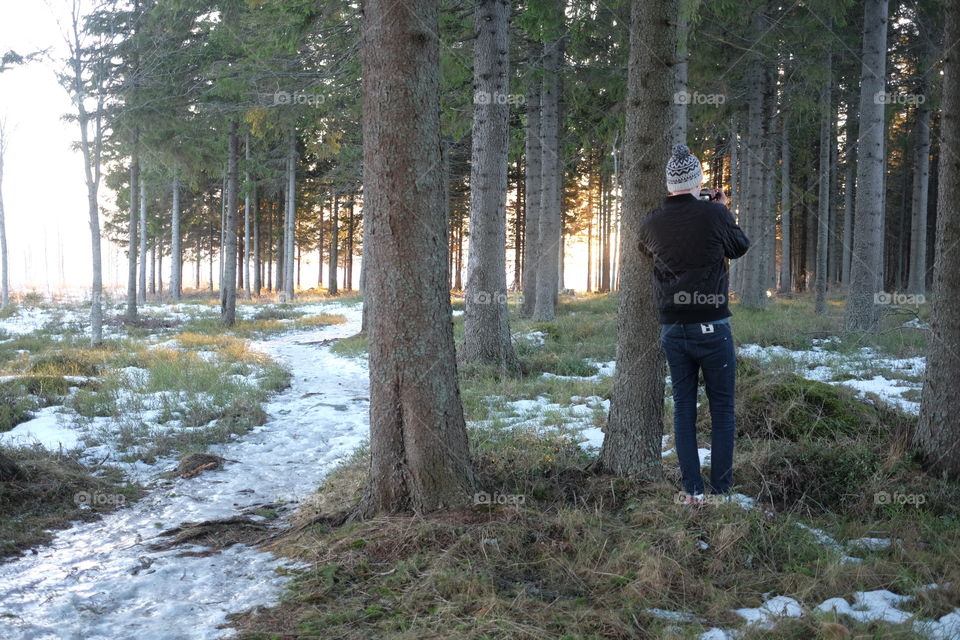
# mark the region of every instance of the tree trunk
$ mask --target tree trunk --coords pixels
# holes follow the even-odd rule
[[[819,160],[818,223],[818,239],[816,251],[815,315],[823,315],[826,311],[826,302],[828,271],[828,256],[831,206],[830,199],[831,167],[832,127],[831,70],[832,56],[828,52],[824,63],[828,79],[821,88],[820,102],[821,118]]]
[[[250,150],[250,139],[249,134],[245,134],[245,184],[243,246],[243,278],[245,290],[245,298],[249,300],[252,296],[251,269],[251,205],[254,196],[251,192],[252,185],[251,181],[250,170],[251,157]]]
[[[519,364],[512,345],[508,319],[505,248],[506,244],[506,206],[509,139],[509,105],[506,100],[509,90],[509,51],[510,0],[479,0],[475,10],[474,108],[470,186],[470,232],[471,243],[468,258],[464,321],[464,340],[461,356],[466,363],[482,363],[496,366],[505,374],[519,373]]]
[[[274,219],[274,203],[268,201],[267,229],[266,240],[266,251],[267,253],[265,265],[266,281],[267,290],[272,293],[274,289],[273,284],[274,235],[273,223]]]
[[[767,300],[763,284],[765,271],[763,247],[769,230],[763,228],[764,174],[763,160],[764,156],[764,137],[766,74],[763,67],[764,63],[759,53],[753,53],[748,64],[748,84],[750,88],[747,130],[747,151],[746,155],[747,175],[745,189],[744,207],[741,211],[744,226],[743,230],[755,245],[754,250],[747,253],[741,261],[742,281],[740,296],[741,303],[747,308],[762,309],[766,307]],[[751,17],[751,33],[759,40],[766,28],[766,21],[762,10],[758,9]]]
[[[669,138],[662,133],[669,129],[671,113],[662,106],[669,103],[672,88],[669,62],[673,48],[669,24],[676,4],[670,0],[632,2],[624,155],[624,217],[622,223],[621,286],[619,298],[616,367],[608,424],[597,463],[598,470],[620,474],[634,474],[643,480],[656,480],[662,476],[661,453],[662,418],[664,403],[664,363],[659,343],[659,328],[653,290],[652,261],[639,250],[639,227],[643,214],[659,205],[664,188],[663,166],[669,155]]]
[[[139,270],[138,301],[142,303],[146,301],[147,283],[147,253],[148,249],[147,226],[147,204],[146,181],[141,177],[139,188],[140,207],[139,216]]]
[[[673,93],[672,97],[673,113],[673,121],[671,129],[671,139],[673,145],[680,144],[686,145],[689,95],[688,91],[689,27],[690,15],[695,0],[679,0],[673,4],[676,10],[676,15],[672,16],[675,26],[674,37],[673,66],[672,70],[673,78]]]
[[[789,130],[787,112],[784,112],[781,119],[782,137],[781,152],[781,255],[779,293],[788,294],[792,291],[791,257],[792,253],[791,239],[790,170],[791,151],[789,139]]]
[[[960,422],[956,419],[960,412],[960,395],[956,391],[956,382],[960,375],[960,355],[957,350],[960,339],[960,316],[954,307],[960,293],[960,261],[949,253],[960,243],[960,213],[956,206],[960,193],[960,155],[945,152],[940,154],[935,258],[933,268],[931,328],[919,420],[914,443],[921,455],[928,472],[960,479]],[[960,149],[960,50],[948,46],[944,55],[943,99],[941,132],[942,136],[941,149]],[[960,42],[960,4],[948,3],[944,43]]]
[[[363,139],[365,216],[369,223],[365,286],[375,304],[368,319],[370,387],[370,466],[368,484],[354,517],[410,511],[421,513],[471,504],[475,485],[457,379],[447,267],[447,231],[450,221],[444,208],[440,150],[438,0],[402,4],[387,0],[365,0],[362,18]]]
[[[849,286],[852,255],[854,218],[855,156],[856,147],[855,140],[856,114],[854,100],[849,99],[845,126],[844,171],[844,206],[843,229],[843,254],[841,260],[841,282],[845,287]]]
[[[250,186],[252,211],[251,210],[253,253],[254,258],[252,291],[254,296],[259,296],[262,288],[262,265],[260,236],[259,215],[259,197],[256,187],[256,182],[252,182]]]
[[[172,194],[171,235],[171,269],[169,289],[172,299],[176,301],[180,300],[182,292],[182,268],[183,262],[180,227],[181,214],[179,173],[175,168],[173,177]]]
[[[331,231],[329,257],[328,295],[338,295],[338,279],[337,281],[339,258],[339,194],[334,188],[331,192],[332,201]]]
[[[131,322],[136,320],[138,311],[137,306],[137,266],[139,246],[138,237],[139,213],[138,215],[140,167],[138,153],[139,129],[134,131],[134,150],[131,158],[129,188],[129,207],[130,205],[128,239],[128,274],[126,312],[126,321]]]
[[[777,144],[779,138],[777,134],[778,106],[775,66],[767,70],[765,101],[765,110],[766,116],[764,138],[764,157],[762,164],[764,190],[762,211],[762,259],[761,286],[765,302],[768,291],[776,288],[776,226]]]
[[[561,46],[560,33],[555,33],[543,48],[543,87],[541,97],[541,202],[539,214],[538,235],[539,245],[538,256],[537,289],[533,318],[539,322],[554,321],[558,286],[558,262],[561,231],[561,171],[559,137],[559,77],[561,61]],[[565,0],[550,0],[547,6],[556,19],[554,25],[562,24]]]
[[[517,158],[514,179],[517,194],[514,206],[514,223],[513,227],[514,251],[513,277],[511,288],[518,291],[521,287],[522,277],[523,245],[523,235],[525,208],[526,204],[523,186],[523,177],[521,159]]]
[[[238,187],[238,127],[237,122],[234,118],[230,124],[228,146],[228,161],[226,199],[224,222],[225,227],[223,252],[223,273],[221,285],[222,292],[221,321],[223,325],[229,327],[234,325],[236,320],[237,266],[237,245],[236,222]]]
[[[876,294],[882,291],[883,255],[884,173],[886,160],[884,154],[884,101],[877,98],[884,91],[886,58],[886,42],[888,15],[888,0],[865,0],[860,106],[854,238],[850,288],[847,298],[845,314],[845,328],[849,331],[869,331],[875,327],[877,318]]]
[[[149,292],[154,295],[156,294],[156,273],[157,251],[156,240],[154,240],[150,247],[149,253],[150,257]]]
[[[541,83],[535,76],[530,82],[525,101],[527,118],[524,153],[525,167],[525,184],[526,204],[524,226],[524,265],[522,277],[523,295],[521,313],[524,317],[532,316],[535,308],[537,285],[537,275],[539,268],[539,235],[542,170],[542,154],[540,133]],[[540,64],[542,48],[539,43],[531,42],[528,65],[531,70]]]
[[[930,128],[930,108],[924,103],[917,107],[917,136],[914,172],[910,245],[910,265],[908,290],[911,294],[923,295],[926,291],[927,251],[927,220],[929,177]]]
[[[588,217],[587,251],[586,270],[586,293],[591,292],[593,287],[592,276],[593,247],[594,225],[595,216],[594,197],[596,190],[595,172],[591,166],[588,177],[588,201],[587,205]]]
[[[347,234],[345,252],[345,291],[352,291],[353,283],[354,228],[355,224],[354,215],[355,194],[350,193],[348,203]]]
[[[289,134],[289,145],[287,161],[287,188],[284,233],[284,269],[283,280],[284,300],[291,303],[294,298],[294,277],[296,210],[296,167],[297,155],[295,130],[291,127]]]

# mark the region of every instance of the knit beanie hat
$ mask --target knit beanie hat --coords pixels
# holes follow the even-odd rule
[[[688,147],[682,144],[676,144],[673,149],[672,155],[666,166],[666,185],[669,192],[679,192],[701,187],[703,181],[702,170],[700,163],[697,158],[690,154]]]

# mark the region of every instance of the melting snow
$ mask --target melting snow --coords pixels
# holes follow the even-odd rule
[[[777,345],[763,347],[756,344],[741,345],[738,350],[739,355],[754,358],[764,362],[779,359],[793,362],[793,372],[805,378],[847,387],[856,391],[860,398],[872,393],[884,401],[906,412],[915,414],[919,412],[919,402],[904,398],[902,394],[907,391],[920,389],[922,385],[915,380],[903,379],[922,377],[925,369],[925,357],[899,358],[884,357],[871,347],[864,347],[850,355],[824,349],[821,345],[830,343],[834,339],[814,340],[814,346],[809,350],[793,350]],[[889,378],[882,375],[875,375],[869,379],[862,379],[864,370],[877,369],[889,370],[894,377]]]
[[[305,499],[333,466],[350,455],[368,434],[368,388],[366,367],[360,362],[339,357],[316,341],[349,336],[359,330],[360,307],[340,307],[331,309],[348,317],[348,323],[273,338],[256,344],[290,368],[294,375],[291,387],[272,398],[264,407],[271,419],[238,441],[210,448],[211,452],[239,462],[228,463],[222,471],[207,473],[192,479],[161,480],[154,474],[146,497],[95,522],[82,524],[58,533],[51,544],[0,566],[0,636],[5,640],[112,640],[119,637],[153,640],[223,637],[230,632],[218,629],[230,613],[276,603],[288,578],[275,571],[291,563],[240,544],[208,557],[176,557],[180,552],[200,549],[191,545],[168,552],[151,552],[145,547],[159,531],[186,522],[230,517],[267,503],[293,503]]]

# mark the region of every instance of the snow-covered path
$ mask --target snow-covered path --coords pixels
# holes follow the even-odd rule
[[[361,307],[332,306],[325,311],[345,314],[347,323],[278,337],[255,344],[291,369],[292,385],[265,405],[269,421],[237,441],[212,448],[210,452],[238,461],[191,479],[156,480],[146,497],[93,523],[82,524],[59,533],[50,545],[0,566],[0,638],[7,640],[111,640],[134,637],[143,640],[209,639],[223,636],[228,632],[217,629],[230,613],[275,603],[288,579],[273,570],[286,564],[284,560],[239,544],[207,557],[176,557],[183,552],[201,548],[186,546],[158,553],[146,549],[160,531],[187,521],[199,521],[234,516],[260,504],[305,499],[337,462],[349,456],[368,434],[368,388],[366,367],[360,362],[336,356],[321,341],[349,336],[359,331]]]

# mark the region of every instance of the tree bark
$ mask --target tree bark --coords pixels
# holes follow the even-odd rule
[[[851,99],[848,106],[845,128],[844,171],[844,205],[843,228],[843,252],[841,260],[841,282],[846,288],[850,282],[850,272],[852,256],[853,238],[855,167],[855,155],[856,147],[855,140],[856,114],[855,105]]]
[[[140,167],[138,154],[139,132],[137,128],[134,132],[133,154],[131,158],[129,188],[129,200],[130,212],[129,216],[128,267],[128,275],[126,309],[126,321],[131,322],[136,320],[138,311],[137,306],[137,267],[139,247],[138,236],[139,216],[138,212]]]
[[[146,302],[147,284],[147,253],[148,249],[147,226],[147,203],[146,182],[141,175],[139,186],[140,209],[139,214],[139,276],[137,297],[140,303]]]
[[[479,0],[475,10],[474,108],[470,186],[470,245],[464,319],[464,340],[461,356],[464,362],[494,365],[507,375],[519,373],[520,367],[514,351],[509,327],[506,280],[506,207],[509,140],[509,60],[510,0]]]
[[[287,162],[287,189],[285,214],[283,262],[284,266],[283,281],[284,301],[292,302],[294,298],[295,227],[296,205],[296,166],[297,154],[295,129],[291,127],[289,133],[289,144]]]
[[[259,196],[257,192],[256,183],[255,181],[250,184],[252,212],[251,210],[253,252],[254,258],[252,291],[254,296],[259,296],[262,288],[262,263],[259,218]]]
[[[781,254],[779,292],[788,295],[792,290],[791,254],[792,256],[791,235],[790,171],[791,151],[789,137],[789,121],[786,110],[782,115],[781,122],[782,135],[781,150]]]
[[[537,276],[540,261],[539,244],[539,231],[542,190],[542,154],[540,132],[540,119],[542,83],[534,76],[526,95],[526,106],[527,122],[525,132],[525,142],[524,157],[526,165],[525,180],[526,205],[524,227],[524,260],[522,280],[523,295],[521,313],[525,317],[532,316],[535,308],[537,287]],[[530,46],[528,67],[533,69],[540,64],[542,47],[534,41]]]
[[[221,319],[222,324],[228,327],[233,326],[236,320],[237,266],[237,242],[236,225],[238,186],[238,127],[237,122],[234,118],[230,124],[228,144],[228,160],[226,198],[224,222],[225,227],[223,252],[223,273],[221,285],[222,294]]]
[[[558,289],[559,245],[561,237],[561,186],[562,176],[559,158],[559,77],[561,61],[561,35],[555,32],[543,48],[543,87],[541,97],[541,198],[538,229],[539,250],[538,255],[537,290],[533,319],[539,322],[549,322],[554,320]],[[552,24],[561,25],[565,0],[549,0],[549,9],[557,18]]]
[[[828,52],[824,62],[828,80],[822,85],[820,98],[821,118],[819,160],[818,218],[817,217],[818,240],[816,249],[815,290],[815,303],[814,310],[816,315],[823,315],[826,311],[826,302],[828,271],[828,254],[831,210],[830,195],[831,171],[832,123],[831,79],[830,79],[832,56]]]
[[[444,208],[440,150],[438,0],[404,3],[393,0],[364,0],[362,18],[363,141],[365,217],[369,223],[365,286],[375,303],[368,320],[370,387],[370,467],[367,488],[353,517],[364,517],[383,512],[427,512],[470,504],[475,485],[457,379],[447,265],[449,219]]]
[[[98,75],[95,113],[91,115],[85,107],[86,91],[84,87],[84,59],[80,39],[80,4],[76,0],[72,5],[70,40],[68,44],[70,51],[71,77],[65,79],[65,85],[69,82],[69,90],[76,104],[81,137],[80,149],[83,156],[88,209],[89,226],[91,237],[92,269],[91,308],[90,314],[91,332],[91,346],[102,344],[102,261],[98,193],[101,176],[101,165],[103,134],[103,110],[105,99],[102,74]],[[93,125],[93,141],[88,128],[92,119]],[[134,318],[136,313],[135,298],[133,304]],[[132,189],[131,194],[131,208],[134,198]]]
[[[960,260],[950,253],[960,244],[960,213],[956,206],[960,193],[960,155],[945,152],[939,155],[938,203],[935,258],[933,267],[931,328],[919,421],[914,442],[929,472],[957,479],[960,475],[960,422],[956,419],[960,412],[960,395],[956,391],[956,382],[960,374],[960,316],[954,307],[960,293]],[[943,150],[960,148],[960,51],[955,47],[947,46],[944,56],[943,68],[942,143]],[[960,42],[960,4],[948,3],[944,43]]]
[[[917,107],[917,138],[913,188],[910,245],[910,265],[908,290],[911,294],[922,295],[926,293],[927,251],[927,220],[929,179],[930,121],[930,110],[925,102]]]
[[[339,256],[339,194],[335,189],[331,189],[332,201],[331,232],[330,242],[329,259],[328,295],[338,295],[338,280],[337,280]]]
[[[746,308],[764,309],[767,303],[763,275],[765,271],[763,247],[769,230],[763,228],[764,176],[764,141],[765,103],[764,98],[767,76],[764,69],[764,62],[758,52],[752,54],[747,71],[750,90],[748,112],[746,156],[746,178],[744,204],[741,214],[745,233],[756,246],[743,257],[740,267],[742,282],[740,301]],[[766,27],[766,19],[763,11],[759,9],[751,16],[751,34],[759,40]]]
[[[653,290],[652,261],[640,251],[639,228],[643,214],[659,205],[664,189],[663,167],[669,154],[671,112],[664,107],[669,104],[672,88],[669,60],[674,49],[668,22],[676,10],[676,0],[650,0],[632,2],[624,154],[624,215],[622,221],[621,287],[619,296],[616,370],[606,432],[597,463],[598,470],[618,474],[633,474],[644,480],[656,480],[662,476],[661,453],[662,418],[664,403],[664,362],[659,343],[659,328]]]
[[[776,227],[777,145],[779,138],[777,134],[778,109],[777,74],[776,67],[767,67],[765,99],[764,158],[762,164],[764,192],[761,211],[763,232],[761,238],[762,259],[761,286],[765,302],[768,291],[775,289],[777,277],[776,262]]]
[[[245,181],[243,247],[243,278],[245,294],[245,298],[249,300],[252,296],[251,269],[251,205],[252,201],[250,167],[251,159],[249,134],[245,134]]]
[[[884,176],[886,159],[884,155],[884,101],[880,99],[884,89],[885,79],[888,0],[865,0],[860,106],[854,238],[850,288],[847,298],[845,314],[845,328],[849,331],[869,331],[875,328],[877,317],[876,294],[882,291],[883,254]]]
[[[672,144],[687,144],[688,97],[689,37],[690,30],[689,25],[694,0],[678,0],[675,4],[677,14],[673,17],[674,29],[673,76],[673,121],[671,131]]]
[[[182,269],[183,261],[180,226],[181,214],[179,173],[175,168],[173,177],[172,194],[171,235],[171,268],[169,290],[172,299],[176,301],[180,300],[182,292]]]

